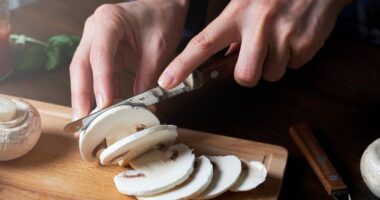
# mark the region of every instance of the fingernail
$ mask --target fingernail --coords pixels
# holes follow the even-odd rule
[[[97,93],[96,98],[97,107],[100,109],[104,108],[104,97],[102,93]]]
[[[170,88],[171,85],[174,79],[171,73],[167,71],[165,71],[161,76],[158,81],[159,86],[165,88]]]

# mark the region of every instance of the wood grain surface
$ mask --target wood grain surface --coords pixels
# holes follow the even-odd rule
[[[206,86],[197,92],[173,99],[160,107],[162,119],[166,122],[190,129],[223,134],[236,137],[284,146],[289,150],[289,158],[280,199],[330,200],[329,196],[301,153],[288,134],[289,127],[300,122],[309,122],[316,128],[315,135],[349,189],[352,199],[374,200],[378,199],[366,187],[360,173],[360,158],[366,147],[380,135],[380,48],[348,36],[347,32],[335,32],[311,61],[299,70],[288,70],[280,82],[270,83],[263,80],[254,88],[244,88],[231,81]],[[12,33],[24,33],[42,39],[46,39],[53,34],[67,33],[80,35],[86,18],[94,12],[95,8],[103,3],[111,3],[117,1],[99,0],[40,0],[35,3],[20,8],[12,12]],[[41,100],[70,107],[70,89],[68,68],[63,68],[47,73],[36,73],[17,76],[0,83],[0,92],[12,95]],[[131,89],[133,85],[133,69],[124,85],[127,96],[132,94]]]
[[[307,124],[303,123],[292,126],[289,131],[292,138],[309,163],[323,185],[327,193],[331,195],[333,191],[343,190],[347,190],[347,186],[346,186],[334,167],[326,154],[313,134],[311,126]]]
[[[81,159],[78,148],[78,140],[63,132],[63,126],[70,121],[71,108],[36,101],[26,100],[34,105],[41,114],[43,131],[39,141],[33,150],[25,156],[12,161],[0,162],[0,200],[15,199],[19,200],[46,199],[76,199],[80,200],[89,199],[135,199],[118,193],[113,182],[113,177],[125,169],[117,166],[100,166],[97,162],[90,163]],[[263,162],[268,170],[268,179],[255,190],[239,193],[229,192],[215,199],[242,200],[266,199],[271,200],[277,199],[280,191],[287,158],[287,151],[283,147],[212,134],[184,129],[180,129],[177,143],[183,143],[189,145],[197,155],[235,155],[243,159]]]

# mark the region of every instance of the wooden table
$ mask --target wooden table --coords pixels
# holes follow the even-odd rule
[[[281,145],[289,150],[290,156],[280,199],[329,199],[322,186],[313,172],[289,136],[288,131],[290,125],[300,122],[310,122],[317,128],[316,136],[348,186],[353,199],[376,199],[365,186],[359,170],[360,157],[367,145],[380,136],[380,48],[351,39],[337,36],[331,40],[309,64],[300,70],[294,71],[288,71],[286,75],[280,82],[272,83],[261,81],[258,87],[249,89],[240,87],[231,82],[223,82],[216,86],[210,85],[197,92],[170,100],[161,106],[164,121],[172,123],[181,127],[222,134],[269,143]],[[24,33],[45,40],[51,35],[64,33],[80,35],[86,17],[90,15],[98,5],[105,3],[100,0],[65,1],[53,0],[41,0],[36,3],[20,8],[12,12],[12,33]],[[62,68],[52,72],[31,74],[14,77],[0,84],[0,93],[24,97],[70,106],[70,94],[68,68]]]

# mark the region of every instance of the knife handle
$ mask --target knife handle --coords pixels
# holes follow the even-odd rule
[[[233,53],[229,55],[213,59],[205,63],[198,68],[198,71],[200,71],[202,75],[202,79],[204,85],[208,83],[213,82],[220,80],[227,79],[233,76],[234,70],[237,61],[238,55],[238,51],[237,53]]]
[[[325,189],[330,196],[335,191],[345,189],[347,188],[334,167],[323,150],[314,136],[312,130],[308,124],[297,124],[299,125],[292,126],[289,131],[292,138],[305,157],[308,162],[322,183]]]

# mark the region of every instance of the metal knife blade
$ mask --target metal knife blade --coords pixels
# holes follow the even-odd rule
[[[183,93],[192,91],[197,89],[202,86],[202,78],[199,71],[195,71],[183,82],[176,87],[170,90],[166,90],[160,87],[156,87],[147,91],[127,99],[112,106],[89,115],[86,117],[79,119],[68,124],[64,127],[64,131],[68,133],[74,133],[86,128],[90,123],[92,121],[98,116],[102,113],[112,108],[123,105],[138,105],[147,106],[155,104],[163,100],[165,100]]]
[[[349,193],[347,189],[343,189],[339,190],[334,190],[331,192],[331,196],[332,196],[334,200],[351,200],[350,194]]]

